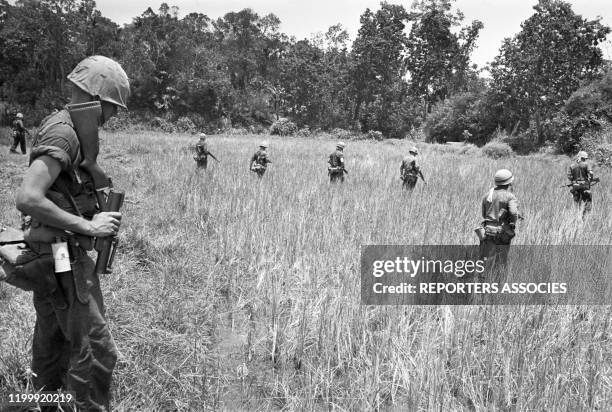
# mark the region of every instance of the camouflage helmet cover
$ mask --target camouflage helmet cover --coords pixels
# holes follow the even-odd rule
[[[494,179],[495,185],[500,186],[508,185],[512,183],[514,178],[512,172],[506,169],[499,169],[495,174]]]
[[[199,135],[199,139],[201,140],[205,140],[206,138],[206,134],[204,133],[200,133]]]
[[[418,149],[414,146],[409,149],[409,153],[418,154]]]
[[[104,56],[90,56],[81,61],[67,77],[73,83],[85,92],[93,96],[98,96],[101,100],[127,108],[127,100],[130,94],[129,80],[125,72],[117,62]]]
[[[267,141],[262,141],[259,146],[259,147],[266,148],[270,145],[269,144]]]
[[[336,146],[338,148],[344,149],[343,148],[345,147],[345,143],[341,141],[337,143]]]
[[[588,153],[585,151],[580,151],[577,155],[578,158],[581,159],[588,159]]]
[[[21,113],[17,113],[16,116],[17,119],[21,119],[23,118],[23,114]]]

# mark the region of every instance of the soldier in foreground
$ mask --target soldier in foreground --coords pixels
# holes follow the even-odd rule
[[[13,143],[10,149],[10,153],[17,153],[16,149],[19,144],[21,151],[24,156],[27,152],[26,147],[26,141],[25,136],[28,132],[23,123],[23,113],[17,113],[12,125],[13,133]]]
[[[268,143],[265,141],[259,145],[259,149],[255,152],[251,159],[249,170],[256,173],[259,178],[262,178],[267,168],[267,165],[272,162],[269,160],[266,149],[268,148]]]
[[[514,178],[511,172],[506,169],[501,169],[496,172],[494,178],[495,187],[491,189],[483,199],[481,206],[481,211],[483,219],[482,226],[476,229],[478,235],[480,240],[480,257],[484,260],[488,260],[490,264],[490,268],[502,266],[506,265],[510,244],[515,235],[516,223],[519,218],[518,202],[511,190]]]
[[[330,179],[330,183],[334,183],[338,182],[343,183],[344,181],[344,174],[348,173],[345,168],[344,156],[343,151],[345,144],[342,142],[338,142],[336,146],[336,150],[329,155],[328,164],[328,172]]]
[[[39,277],[47,280],[54,286],[35,291],[33,300],[36,313],[36,322],[32,346],[32,367],[35,390],[54,391],[61,388],[75,393],[76,409],[84,411],[110,411],[110,394],[111,376],[117,360],[117,350],[105,319],[105,313],[97,270],[86,252],[93,247],[93,236],[103,241],[117,234],[121,219],[120,212],[99,212],[100,201],[94,174],[81,160],[92,149],[83,129],[95,137],[95,154],[97,155],[97,128],[117,112],[118,105],[125,108],[129,92],[129,84],[127,76],[119,64],[104,56],[94,56],[82,60],[68,76],[72,84],[71,104],[64,109],[43,119],[32,149],[29,166],[17,195],[17,207],[24,215],[24,237],[30,248],[40,256]],[[56,252],[58,247],[67,247],[69,255],[68,267],[60,270],[57,263],[43,264],[42,257],[51,254],[57,259]],[[72,110],[76,107],[95,107],[94,115],[86,118]]]
[[[403,188],[410,190],[413,190],[416,184],[419,176],[425,182],[417,157],[418,155],[418,150],[416,147],[412,147],[409,151],[409,155],[404,158],[401,164],[400,169],[400,177],[403,182]]]
[[[194,160],[196,160],[197,166],[199,170],[201,168],[205,170],[207,169],[207,164],[208,156],[211,156],[215,161],[219,162],[217,158],[213,154],[208,151],[208,147],[206,141],[206,136],[204,133],[200,133],[199,137],[199,141],[195,147],[195,151]]]
[[[570,182],[569,187],[575,203],[579,209],[584,201],[583,219],[592,210],[592,199],[591,186],[593,182],[598,182],[599,178],[594,178],[593,172],[589,163],[588,162],[588,154],[584,151],[580,151],[577,156],[575,162],[571,164],[568,168],[567,176]]]

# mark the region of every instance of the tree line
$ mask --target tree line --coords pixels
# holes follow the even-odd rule
[[[297,40],[279,31],[280,21],[274,14],[260,15],[250,9],[228,13],[215,20],[201,13],[190,13],[179,19],[179,9],[163,2],[157,11],[149,8],[122,28],[101,14],[93,0],[18,0],[13,4],[0,0],[0,99],[14,109],[28,112],[36,122],[50,109],[63,105],[67,94],[66,75],[85,55],[102,54],[120,61],[131,80],[132,92],[129,104],[131,110],[172,121],[185,117],[202,129],[223,121],[242,126],[269,125],[281,116],[289,118],[301,128],[328,130],[337,129],[380,132],[386,137],[402,138],[414,130],[423,129],[430,141],[465,140],[479,144],[489,141],[496,130],[531,136],[537,145],[551,139],[564,126],[570,135],[590,121],[607,117],[610,96],[601,91],[599,101],[585,101],[584,87],[605,89],[608,67],[598,46],[611,30],[598,20],[587,20],[574,13],[570,3],[556,0],[539,0],[518,34],[504,41],[486,76],[469,60],[483,25],[480,21],[465,22],[463,14],[453,8],[453,0],[420,0],[410,8],[382,1],[378,10],[365,9],[360,18],[360,28],[353,43],[340,23],[309,39]],[[566,105],[573,100],[573,113]]]

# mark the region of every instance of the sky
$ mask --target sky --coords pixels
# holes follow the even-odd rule
[[[327,31],[330,26],[339,23],[347,30],[352,41],[356,36],[360,25],[359,18],[366,8],[378,10],[380,0],[215,0],[166,0],[168,6],[179,6],[179,18],[194,11],[215,19],[229,12],[250,8],[260,15],[274,13],[281,21],[280,32],[295,36],[298,40],[311,37],[314,33]],[[456,0],[455,7],[465,14],[464,26],[476,18],[484,23],[475,49],[472,55],[472,61],[482,67],[495,58],[504,38],[513,36],[520,31],[520,24],[534,13],[533,6],[538,0]],[[139,0],[96,0],[97,6],[104,16],[121,25],[131,22],[133,17],[140,15],[150,6],[156,13],[163,1]],[[593,19],[599,16],[603,17],[603,23],[612,27],[612,0],[570,0],[574,11],[588,19]],[[612,41],[608,40],[602,47],[604,54],[608,59],[612,59]],[[401,4],[409,10],[413,0],[388,0],[389,3]],[[612,40],[612,34],[607,37]]]

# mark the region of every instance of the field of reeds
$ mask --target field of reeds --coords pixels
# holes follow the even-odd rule
[[[513,243],[529,245],[587,245],[612,244],[612,171],[596,169],[603,182],[594,189],[594,211],[584,223],[563,185],[569,158],[541,155],[493,160],[481,155],[478,149],[450,146],[419,144],[425,178],[412,193],[401,191],[398,165],[412,143],[394,140],[381,142],[350,141],[345,150],[349,174],[344,185],[328,185],[326,157],[334,148],[333,140],[269,138],[271,165],[261,181],[248,171],[249,161],[262,136],[211,136],[207,144],[222,163],[210,162],[208,172],[197,172],[188,146],[196,143],[194,136],[123,132],[114,134],[104,133],[99,161],[112,177],[116,188],[127,192],[115,271],[101,279],[109,323],[121,355],[114,374],[114,411],[289,410],[324,410],[439,411],[612,410],[612,311],[610,306],[443,306],[364,306],[360,304],[360,246],[370,244],[477,244],[473,229],[480,220],[480,201],[491,185],[494,171],[504,166],[515,172],[515,191],[525,218]],[[0,284],[0,401],[6,393],[26,390],[34,312],[28,294]],[[0,223],[15,226],[19,217],[14,205],[14,194],[27,163],[24,157],[7,155],[8,147],[1,146]]]

